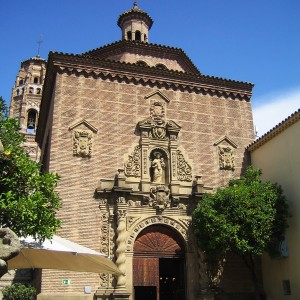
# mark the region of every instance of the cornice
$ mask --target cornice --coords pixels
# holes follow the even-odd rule
[[[199,74],[194,74],[171,70],[163,70],[152,67],[146,67],[135,64],[101,59],[97,58],[85,57],[78,55],[58,53],[51,53],[50,55],[53,59],[53,63],[59,73],[73,73],[78,75],[83,74],[86,76],[98,77],[97,76],[114,79],[121,80],[128,82],[138,83],[140,81],[145,84],[147,81],[152,85],[156,83],[159,86],[165,86],[169,88],[173,86],[175,90],[180,89],[180,90],[197,91],[201,87],[205,94],[214,93],[219,96],[223,96],[227,98],[237,98],[241,100],[249,101],[252,94],[253,84],[221,78]]]
[[[257,140],[249,145],[246,149],[252,152],[260,147],[281,133],[300,120],[300,109],[297,110],[299,111],[297,111],[292,114],[287,118],[273,128]]]
[[[147,77],[143,74],[123,72],[121,71],[101,70],[97,70],[90,68],[77,68],[70,66],[57,66],[56,68],[57,72],[61,74],[65,73],[70,74],[81,75],[86,77],[101,78],[104,80],[108,80],[122,82],[137,84],[148,85],[152,87],[162,88],[176,90],[206,94],[213,96],[222,96],[227,98],[243,100],[249,102],[252,93],[247,91],[237,90],[233,87],[217,86],[215,80],[208,78],[201,78],[204,80],[194,81],[195,82],[190,81],[186,78],[167,78],[158,73],[155,77],[155,74],[147,76]]]

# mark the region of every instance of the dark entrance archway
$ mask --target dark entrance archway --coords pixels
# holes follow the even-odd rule
[[[185,291],[186,282],[185,269],[185,250],[184,243],[180,235],[170,227],[161,225],[152,225],[143,230],[137,237],[134,244],[133,267],[133,283],[135,295],[135,300],[186,300]]]

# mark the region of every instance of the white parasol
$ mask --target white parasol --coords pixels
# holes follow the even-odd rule
[[[37,242],[31,237],[20,239],[21,245],[21,251],[17,256],[7,261],[8,269],[18,269],[33,268],[67,270],[81,272],[104,273],[108,273],[118,275],[122,274],[115,264],[105,255],[55,235],[51,240],[47,239],[42,243]]]

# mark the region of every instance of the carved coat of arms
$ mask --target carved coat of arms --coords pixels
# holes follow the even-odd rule
[[[159,211],[163,211],[165,208],[170,207],[170,191],[166,186],[162,185],[157,185],[159,186],[153,187],[150,190],[150,196],[149,205],[158,210]]]
[[[76,155],[84,157],[90,157],[92,152],[92,134],[90,131],[84,130],[78,131],[80,130],[76,130],[75,132],[74,130],[73,141],[74,141],[73,146],[73,154]]]

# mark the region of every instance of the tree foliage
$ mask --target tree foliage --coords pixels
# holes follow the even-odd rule
[[[37,295],[37,290],[33,287],[31,286],[18,283],[14,284],[10,285],[12,286],[5,287],[2,291],[3,296],[3,300],[34,300],[36,295]]]
[[[223,255],[230,251],[240,255],[252,273],[253,284],[257,284],[255,276],[254,256],[259,255],[266,251],[273,254],[278,248],[278,242],[284,238],[284,234],[287,227],[288,207],[281,188],[278,184],[269,182],[262,182],[260,178],[262,174],[260,170],[250,166],[245,173],[240,179],[235,179],[230,181],[227,187],[217,189],[216,193],[212,194],[205,194],[193,213],[194,231],[198,239],[200,247],[210,258],[214,256]]]
[[[241,255],[252,254],[258,255],[266,251],[270,252],[278,241],[283,239],[285,230],[287,227],[288,207],[281,188],[278,184],[269,182],[260,181],[261,171],[250,166],[246,171],[243,177],[230,181],[228,187],[222,189],[218,189],[215,194],[206,194],[193,213],[195,233],[199,240],[200,245],[203,250],[212,253],[224,253],[231,251]]]
[[[58,194],[55,190],[59,177],[57,174],[47,173],[40,173],[40,165],[36,162],[31,160],[28,155],[21,146],[24,141],[24,136],[19,133],[19,126],[17,121],[13,118],[6,118],[6,108],[3,100],[0,96],[0,106],[1,110],[0,121],[0,136],[4,149],[3,153],[0,154],[0,227],[8,227],[12,230],[19,236],[31,235],[41,239],[49,238],[53,235],[61,222],[56,217],[56,213],[60,206],[60,198]]]

